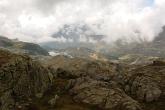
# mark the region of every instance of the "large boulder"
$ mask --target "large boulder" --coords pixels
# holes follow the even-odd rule
[[[73,95],[75,101],[88,104],[95,106],[99,107],[98,108],[111,110],[112,109],[119,110],[123,109],[124,110],[141,110],[140,104],[124,93],[124,91],[119,88],[115,82],[107,82],[94,80],[88,77],[84,77],[86,78],[79,78],[74,81],[72,79],[72,83],[71,83],[73,88],[70,90],[70,94]]]
[[[163,61],[154,61],[153,63],[145,66],[140,66],[136,67],[128,72],[127,77],[127,81],[125,85],[125,89],[127,93],[131,94],[132,96],[137,98],[138,100],[147,102],[151,102],[160,100],[160,98],[165,96],[165,82],[164,80],[165,76],[164,71],[165,73],[165,66]]]

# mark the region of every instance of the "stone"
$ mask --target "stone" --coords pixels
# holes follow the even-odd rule
[[[52,105],[50,106],[55,106],[57,102],[57,101],[59,98],[59,96],[57,95],[55,95],[54,98],[53,98],[48,101],[48,104]]]

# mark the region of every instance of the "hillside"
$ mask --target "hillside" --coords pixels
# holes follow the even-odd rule
[[[49,55],[47,51],[48,50],[43,49],[42,47],[37,44],[25,42],[17,41],[8,39],[8,38],[0,36],[0,48],[4,48],[9,50],[13,52],[20,53],[26,53],[32,55]]]

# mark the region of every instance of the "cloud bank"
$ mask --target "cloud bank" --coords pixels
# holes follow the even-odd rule
[[[65,41],[65,39],[55,39],[50,36],[55,33],[65,25],[74,24],[82,24],[80,23],[86,24],[96,33],[100,35],[104,35],[106,36],[103,40],[109,43],[118,39],[122,39],[122,38],[132,41],[130,40],[142,39],[150,41],[162,31],[162,28],[165,24],[165,0],[0,0],[0,35],[6,36],[13,39],[17,38],[23,41],[27,41],[39,43],[49,41]]]

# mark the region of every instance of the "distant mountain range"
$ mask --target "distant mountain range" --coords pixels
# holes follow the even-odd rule
[[[52,36],[54,38],[61,39],[65,39],[65,42],[55,41],[42,43],[41,45],[42,45],[46,48],[64,49],[68,47],[80,47],[93,48],[95,47],[94,43],[97,42],[101,42],[101,40],[106,36],[104,35],[103,35],[96,33],[88,26],[84,24],[72,24],[70,25],[64,25],[59,31],[55,32]]]
[[[165,57],[165,28],[163,28],[163,31],[151,42],[143,41],[145,42],[136,42],[128,43],[121,40],[116,41],[116,42],[113,47],[110,47],[109,51],[106,53],[111,53],[112,56],[116,56],[117,58],[123,56],[123,55],[132,54],[139,54],[147,56],[164,57]]]
[[[163,43],[165,40],[165,27],[163,27],[163,31],[155,38],[154,42],[157,43],[155,42],[159,43],[157,42],[161,43],[159,42]],[[164,44],[165,46],[165,43]]]
[[[99,57],[103,58],[113,59],[117,59],[121,57],[126,55],[133,56],[137,54],[139,55],[158,57],[165,57],[165,28],[163,28],[163,31],[151,42],[143,41],[145,42],[135,42],[129,43],[122,40],[120,40],[116,41],[113,45],[111,44],[106,44],[101,42],[95,43],[90,42],[89,39],[94,39],[92,40],[98,41],[105,37],[104,35],[98,35],[93,32],[88,26],[84,25],[66,25],[62,28],[56,33],[52,35],[52,37],[57,38],[63,38],[67,39],[68,41],[64,42],[53,42],[55,41],[43,43],[39,45],[37,44],[29,43],[25,42],[21,42],[17,40],[11,40],[5,37],[0,36],[0,46],[1,48],[5,48],[17,53],[21,52],[26,53],[33,55],[49,55],[49,52],[54,52],[65,53],[70,55],[74,57],[78,56],[79,57],[91,58],[92,55],[97,54],[99,53]],[[88,41],[81,42],[81,38],[82,36],[88,39],[86,40]],[[69,41],[71,38],[72,42]],[[97,57],[96,56],[92,56],[93,57]]]
[[[90,42],[90,40],[98,41],[105,37],[104,35],[99,35],[94,32],[90,27],[84,24],[83,25],[77,24],[74,24],[70,25],[64,25],[63,28],[62,28],[57,32],[52,35],[52,37],[57,38],[64,38],[68,40],[73,40],[75,42],[82,42],[83,40],[87,42]]]
[[[77,48],[81,48],[81,47],[90,49],[96,51],[105,55],[109,58],[113,59],[117,59],[123,56],[128,55],[136,55],[136,54],[140,55],[158,57],[165,57],[165,28],[163,28],[163,31],[151,42],[146,41],[136,42],[128,42],[121,39],[120,41],[120,39],[113,43],[108,44],[104,43],[100,40],[106,36],[102,35],[98,35],[91,31],[90,30],[90,28],[85,25],[80,26],[72,25],[65,25],[63,28],[56,33],[51,36],[55,38],[60,38],[71,39],[74,41],[70,42],[49,42],[41,44],[43,47],[50,51],[55,49],[64,49],[73,48],[71,49]],[[88,40],[85,42],[80,42],[81,38],[82,35],[88,39],[93,39],[99,42],[95,43],[89,42],[89,40]],[[90,32],[88,32],[89,29]]]

